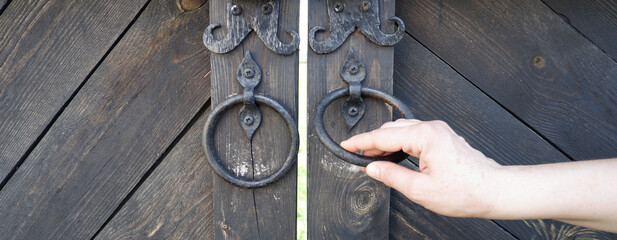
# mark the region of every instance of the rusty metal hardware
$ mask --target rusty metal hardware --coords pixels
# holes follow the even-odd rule
[[[208,162],[215,173],[230,183],[236,186],[246,188],[258,188],[266,186],[282,178],[294,165],[299,146],[299,133],[295,122],[292,116],[288,113],[284,107],[274,100],[262,95],[254,94],[253,90],[259,83],[261,79],[261,70],[252,58],[248,50],[238,70],[236,78],[244,88],[244,94],[230,97],[214,108],[206,120],[203,135],[203,144]],[[234,106],[238,104],[243,104],[238,116],[239,123],[245,131],[247,138],[251,141],[253,135],[260,125],[262,117],[256,103],[264,105],[272,109],[276,112],[285,120],[291,139],[291,146],[286,159],[281,168],[272,174],[264,178],[255,180],[249,180],[241,179],[229,173],[220,163],[214,153],[214,141],[213,137],[214,129],[222,113]]]
[[[203,41],[206,47],[211,51],[217,53],[226,53],[237,47],[250,32],[254,30],[267,47],[274,52],[283,55],[290,55],[298,49],[300,40],[299,35],[296,31],[292,30],[287,31],[293,38],[291,42],[287,44],[282,42],[278,37],[278,26],[279,18],[280,0],[259,1],[251,0],[236,0],[235,3],[227,3],[227,35],[222,39],[216,40],[212,33],[214,29],[222,26],[218,23],[210,24],[205,30],[203,36]]]
[[[409,118],[414,118],[413,114],[410,108],[406,106],[403,102],[392,96],[383,92],[374,89],[361,87],[361,82],[366,78],[366,69],[350,47],[349,53],[341,69],[341,76],[349,85],[349,87],[335,90],[329,93],[325,98],[320,101],[315,110],[314,123],[315,130],[320,140],[325,147],[336,156],[349,163],[360,166],[365,166],[374,161],[388,161],[397,163],[407,158],[408,154],[401,151],[395,153],[387,156],[377,157],[367,157],[346,151],[329,136],[324,125],[323,116],[326,108],[334,101],[345,96],[350,96],[343,105],[343,114],[350,130],[361,119],[364,112],[364,103],[361,97],[370,97],[384,102],[392,106],[402,117]]]
[[[326,40],[320,42],[315,39],[315,34],[320,31],[324,31],[327,29],[322,26],[316,26],[312,28],[309,34],[309,43],[311,47],[316,53],[323,54],[332,52],[342,45],[347,38],[357,27],[360,32],[371,41],[376,44],[382,46],[392,46],[401,40],[405,31],[405,26],[402,20],[397,17],[390,17],[389,20],[395,22],[397,26],[397,30],[392,34],[384,33],[380,28],[381,24],[379,16],[379,0],[329,0],[327,5],[330,24],[329,28],[330,34]]]

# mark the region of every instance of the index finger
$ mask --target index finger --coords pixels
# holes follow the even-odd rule
[[[339,144],[348,151],[352,152],[378,150],[385,152],[396,152],[403,149],[414,137],[410,135],[409,127],[422,122],[418,121],[411,124],[407,124],[403,127],[389,127],[377,129],[366,133],[359,134]]]

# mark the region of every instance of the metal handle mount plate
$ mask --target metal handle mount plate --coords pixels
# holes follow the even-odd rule
[[[284,177],[289,170],[294,166],[299,146],[299,133],[295,122],[292,117],[281,104],[272,99],[262,95],[257,95],[253,93],[254,88],[258,85],[261,79],[261,70],[252,58],[248,50],[238,70],[237,79],[244,88],[244,94],[230,97],[214,108],[206,120],[203,133],[203,144],[208,162],[215,173],[233,185],[244,188],[258,188],[266,186]],[[264,178],[253,180],[247,180],[239,178],[228,172],[220,163],[216,156],[214,149],[214,130],[219,119],[223,112],[238,104],[244,104],[239,113],[238,119],[250,142],[254,134],[261,122],[262,116],[256,103],[262,104],[272,109],[280,115],[286,123],[291,139],[291,145],[289,152],[285,161],[279,169],[270,175]]]
[[[388,161],[397,163],[407,158],[408,154],[401,151],[395,153],[387,156],[377,157],[367,157],[347,151],[341,147],[328,135],[324,125],[323,116],[326,109],[332,102],[342,97],[349,96],[346,102],[344,102],[342,112],[350,131],[362,117],[364,113],[365,105],[361,97],[370,97],[384,102],[392,106],[402,117],[409,118],[414,118],[411,109],[398,99],[388,94],[374,89],[361,87],[361,82],[366,78],[366,68],[358,58],[351,47],[349,53],[341,69],[341,77],[349,84],[349,88],[341,88],[333,91],[320,101],[315,110],[314,122],[313,123],[317,134],[322,144],[332,153],[343,160],[349,163],[360,166],[365,166],[374,161]]]

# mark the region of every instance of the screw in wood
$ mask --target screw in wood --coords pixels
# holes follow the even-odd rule
[[[364,1],[362,2],[360,7],[361,11],[368,11],[370,9],[371,5],[372,4],[368,1]]]
[[[264,3],[261,7],[262,14],[264,15],[268,15],[272,13],[272,6],[268,3]]]
[[[350,107],[348,110],[348,115],[351,117],[355,117],[357,116],[359,112],[357,108],[355,107]]]
[[[254,122],[254,118],[251,116],[245,116],[244,120],[244,124],[249,126],[253,124]]]
[[[232,5],[230,9],[230,10],[232,14],[233,15],[237,16],[241,14],[242,12],[242,8],[238,5]]]
[[[334,11],[337,13],[339,13],[343,11],[344,9],[344,4],[340,2],[336,2],[334,6]]]
[[[246,68],[244,71],[244,75],[245,77],[251,79],[249,78],[253,78],[255,74],[254,70],[250,68]]]
[[[358,73],[359,69],[359,67],[355,65],[353,65],[349,67],[349,73],[352,75],[356,75]]]

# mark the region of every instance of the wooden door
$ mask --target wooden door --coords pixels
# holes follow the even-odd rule
[[[209,168],[202,143],[203,128],[211,109],[228,96],[242,92],[233,75],[247,50],[251,50],[255,61],[266,74],[256,92],[278,100],[295,117],[296,113],[297,55],[273,56],[253,33],[229,56],[211,52],[203,45],[203,31],[215,20],[224,25],[219,0],[164,0],[22,1],[0,0],[0,217],[0,236],[4,239],[222,239],[293,239],[295,235],[295,172],[270,189],[244,190],[230,188]],[[404,38],[393,47],[377,47],[355,32],[332,54],[316,54],[309,50],[311,107],[331,90],[347,85],[340,78],[340,66],[352,46],[371,73],[362,84],[390,93],[408,104],[419,120],[444,119],[473,146],[504,165],[531,164],[617,157],[617,51],[617,2],[613,0],[562,1],[548,0],[497,1],[493,0],[399,1],[383,0],[382,23],[389,16],[399,16],[407,26]],[[437,215],[407,200],[399,193],[382,186],[330,155],[309,131],[311,158],[309,169],[309,239],[387,238],[394,239],[617,239],[616,235],[546,220],[508,221],[451,218]],[[367,100],[367,115],[351,133],[369,130],[390,119],[390,112],[384,104]],[[269,139],[284,142],[288,135],[278,130],[283,123],[271,110],[265,109],[260,144],[266,145]],[[283,1],[279,36],[285,43],[290,41],[285,29],[297,30],[297,1]],[[309,28],[328,25],[326,0],[310,0]],[[338,102],[326,114],[331,134],[340,140],[348,136],[341,118]],[[283,155],[268,146],[259,146],[261,154]],[[214,66],[227,65],[229,72],[216,72]],[[225,204],[233,201],[237,211]],[[222,203],[227,196],[240,196]],[[245,146],[233,147],[237,150],[249,149]],[[229,123],[238,120],[231,115]]]

